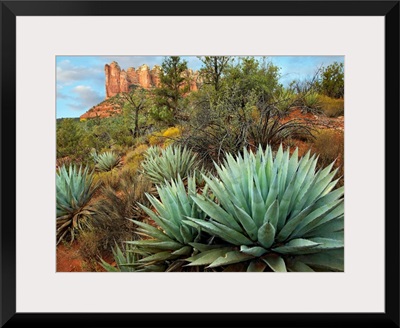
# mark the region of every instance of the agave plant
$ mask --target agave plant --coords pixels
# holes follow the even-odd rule
[[[122,248],[122,249],[116,244],[112,251],[114,259],[116,263],[116,267],[110,264],[104,260],[100,258],[100,264],[106,271],[111,272],[130,272],[135,271],[134,267],[138,258],[138,255],[134,253],[129,251],[128,247]]]
[[[229,266],[238,264],[234,270],[287,272],[291,271],[343,271],[344,263],[344,188],[333,189],[338,180],[332,181],[337,171],[331,171],[333,164],[316,172],[317,157],[309,152],[299,160],[297,148],[291,157],[289,150],[283,151],[281,145],[274,159],[271,146],[264,151],[260,148],[255,154],[244,150],[243,156],[239,154],[236,158],[228,154],[223,165],[215,165],[219,177],[204,178],[212,193],[216,196],[218,203],[204,195],[191,195],[194,202],[207,216],[206,220],[188,215],[184,223],[219,238],[229,244],[230,248],[221,251],[222,246],[204,252],[199,244],[197,248],[200,253],[188,258],[189,266],[205,265],[209,268],[224,268],[229,270]]]
[[[111,151],[108,151],[98,155],[96,153],[92,153],[92,157],[93,157],[96,163],[96,169],[101,172],[107,172],[111,171],[121,163],[121,159],[120,156]]]
[[[170,146],[165,149],[153,146],[146,151],[144,160],[142,163],[143,174],[147,176],[154,184],[162,184],[166,181],[170,181],[172,179],[178,179],[178,175],[183,180],[200,168],[200,163],[197,159],[197,155],[185,147],[177,146]]]
[[[154,208],[155,212],[146,206],[139,204],[141,207],[149,216],[162,230],[150,224],[135,220],[131,220],[138,226],[136,233],[144,237],[142,240],[125,241],[128,246],[127,251],[137,254],[141,258],[131,265],[137,271],[177,271],[182,270],[183,265],[188,263],[184,260],[194,254],[194,247],[197,242],[207,242],[201,238],[200,228],[189,226],[182,223],[187,216],[201,220],[205,220],[205,213],[201,211],[191,197],[197,193],[196,186],[196,178],[192,176],[188,178],[187,192],[184,184],[180,178],[176,181],[167,182],[163,185],[157,187],[160,200],[149,194],[145,194]],[[207,193],[207,186],[203,191],[203,195]],[[206,245],[201,249],[207,249]]]
[[[300,96],[302,97],[300,101],[302,105],[302,110],[303,112],[307,112],[317,114],[322,112],[320,98],[319,94],[315,92],[310,91]]]
[[[58,171],[56,175],[56,213],[57,217],[56,221],[57,231],[57,244],[69,233],[72,241],[74,238],[75,232],[86,227],[90,227],[89,219],[93,213],[93,208],[88,204],[97,186],[93,184],[93,172],[89,172],[89,168],[80,166],[79,168],[75,165],[69,165],[68,169],[64,164]]]

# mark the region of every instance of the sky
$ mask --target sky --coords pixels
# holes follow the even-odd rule
[[[155,65],[161,65],[164,56],[56,56],[56,118],[78,117],[83,114],[89,109],[105,99],[105,77],[104,68],[105,64],[109,64],[113,61],[117,62],[121,68],[126,70],[129,67],[137,68],[145,63],[151,68]],[[319,67],[324,66],[326,67],[334,62],[344,63],[344,56],[271,56],[266,58],[280,68],[280,72],[281,76],[280,81],[283,85],[287,85],[294,80],[302,80],[311,78]],[[188,67],[194,70],[200,69],[202,65],[201,61],[197,57],[193,56],[188,57],[182,56],[182,58],[188,62]]]

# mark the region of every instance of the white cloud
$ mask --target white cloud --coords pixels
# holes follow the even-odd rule
[[[88,109],[104,100],[102,95],[89,86],[83,85],[79,85],[71,89],[71,94],[67,94],[59,92],[57,94],[57,98],[69,100],[67,105],[70,109],[75,110],[84,111]]]
[[[68,85],[74,82],[85,80],[92,80],[98,83],[104,83],[104,73],[103,68],[95,67],[84,67],[76,66],[72,65],[69,60],[64,60],[57,64],[57,72],[56,76],[57,80],[57,84],[61,86]]]
[[[96,104],[97,104],[103,100],[103,96],[89,86],[82,85],[78,85],[72,89],[72,92],[77,95],[77,97],[83,105],[88,106],[92,106]]]

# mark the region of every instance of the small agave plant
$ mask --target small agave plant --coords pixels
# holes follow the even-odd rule
[[[97,186],[93,184],[93,172],[89,172],[89,168],[80,166],[79,168],[75,165],[69,165],[68,169],[64,164],[58,171],[56,175],[56,213],[57,217],[56,221],[57,235],[57,244],[70,234],[70,239],[73,240],[77,230],[85,228],[90,228],[90,218],[94,211],[88,204]]]
[[[96,170],[97,170],[101,172],[107,172],[111,171],[119,165],[120,165],[121,161],[121,160],[120,156],[111,151],[107,151],[98,155],[96,153],[92,153],[92,156],[95,161],[96,165],[95,164]]]
[[[221,268],[225,270],[257,271],[274,271],[278,272],[295,271],[344,271],[344,187],[333,190],[338,180],[332,181],[337,171],[332,171],[333,163],[327,167],[316,172],[317,157],[309,152],[299,160],[297,148],[291,157],[289,150],[285,151],[280,147],[274,159],[272,149],[268,146],[266,150],[259,149],[255,154],[244,151],[243,156],[239,154],[236,158],[228,154],[223,165],[215,165],[219,177],[203,177],[218,202],[203,195],[191,195],[192,200],[206,215],[206,219],[196,218],[188,215],[184,223],[218,238],[229,245],[228,249],[220,247],[205,251],[199,245],[197,249],[200,253],[188,258],[189,266],[204,265],[208,268]]]
[[[142,240],[126,241],[127,246],[126,251],[136,254],[141,257],[135,263],[131,263],[131,267],[135,268],[135,271],[181,271],[183,266],[188,263],[184,260],[193,254],[195,244],[200,241],[205,242],[202,238],[200,228],[187,225],[183,223],[187,216],[201,220],[205,220],[205,213],[201,211],[191,197],[197,194],[196,185],[196,178],[193,176],[188,178],[187,192],[184,184],[180,178],[176,181],[166,182],[161,186],[156,186],[160,200],[149,194],[146,195],[156,212],[140,204],[141,207],[149,216],[162,230],[150,224],[134,220],[131,220],[138,226],[136,233],[144,237]],[[203,194],[207,193],[207,188],[204,188]],[[203,248],[201,243],[199,247],[206,249],[206,244]]]
[[[127,251],[127,248],[120,248],[117,243],[112,250],[114,259],[116,263],[116,267],[110,264],[103,259],[100,259],[100,264],[106,271],[111,272],[130,272],[135,271],[135,265],[138,258],[138,255],[132,252]]]
[[[200,163],[197,159],[197,155],[185,147],[177,146],[170,146],[165,149],[153,146],[146,151],[144,160],[142,163],[142,173],[149,178],[149,180],[155,184],[162,184],[166,181],[175,180],[179,178],[185,179],[199,169]]]

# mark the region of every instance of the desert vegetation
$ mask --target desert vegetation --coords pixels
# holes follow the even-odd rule
[[[84,262],[79,271],[144,272],[225,272],[229,271],[276,272],[344,271],[344,66],[339,63],[317,68],[314,76],[307,80],[297,80],[284,87],[280,82],[280,69],[265,58],[243,57],[203,56],[195,92],[190,87],[191,82],[186,76],[187,62],[178,57],[166,57],[161,66],[160,87],[147,89],[132,85],[124,92],[110,98],[121,110],[104,117],[95,117],[82,120],[70,118],[57,120],[56,201],[56,248],[74,248]]]

